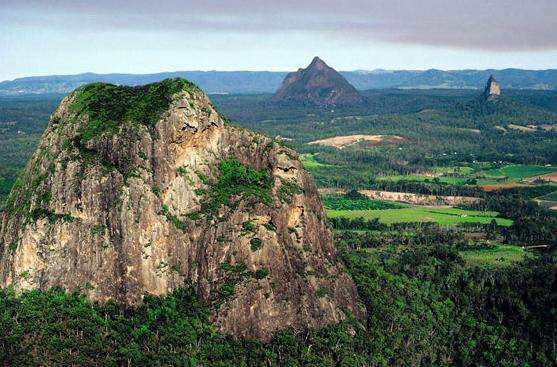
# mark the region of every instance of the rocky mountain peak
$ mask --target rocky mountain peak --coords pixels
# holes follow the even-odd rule
[[[488,80],[484,93],[484,96],[486,100],[493,100],[500,96],[501,92],[499,83],[496,80],[492,74]]]
[[[316,55],[308,67],[308,69],[316,69],[323,70],[330,67],[324,62],[324,61],[317,56]]]
[[[363,102],[363,98],[359,93],[344,77],[318,57],[315,57],[307,68],[288,74],[274,96],[275,102],[290,103],[295,103],[319,105],[349,105],[358,104]]]
[[[81,87],[65,98],[52,116],[38,147],[12,191],[0,216],[0,287],[12,287],[18,292],[60,286],[70,291],[79,290],[91,299],[101,301],[113,300],[123,304],[139,304],[145,294],[163,295],[185,286],[192,286],[199,297],[211,307],[214,320],[220,332],[265,340],[275,331],[287,327],[320,327],[346,318],[345,310],[360,316],[354,282],[344,271],[335,251],[318,192],[295,152],[261,135],[228,125],[201,90],[181,78],[138,87],[125,87],[98,83]]]

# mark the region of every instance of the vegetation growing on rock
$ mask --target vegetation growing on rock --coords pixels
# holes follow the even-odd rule
[[[154,125],[168,108],[175,94],[184,91],[191,92],[197,90],[196,86],[184,79],[168,79],[163,81],[147,85],[131,87],[100,83],[89,84],[78,89],[74,93],[75,100],[71,108],[77,115],[88,115],[88,122],[80,127],[80,140],[84,143],[107,132],[115,132],[123,122],[131,122],[148,126]]]
[[[205,214],[212,214],[222,206],[234,207],[239,201],[253,199],[268,204],[271,202],[271,190],[274,184],[272,177],[264,170],[257,170],[243,164],[235,158],[232,158],[221,161],[218,166],[219,174],[215,183],[210,185],[209,191],[202,192],[202,200],[201,212]],[[206,178],[204,181],[208,183]]]

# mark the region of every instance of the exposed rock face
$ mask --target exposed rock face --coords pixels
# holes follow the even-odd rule
[[[332,68],[328,66],[319,58],[315,57],[309,66],[305,69],[300,69],[296,72],[291,73],[286,76],[281,86],[273,97],[276,102],[296,103],[323,105],[349,105],[358,104],[363,102],[363,98],[358,92],[345,78]]]
[[[222,332],[265,340],[276,330],[289,326],[318,327],[344,319],[346,310],[359,315],[356,289],[351,279],[342,269],[334,250],[324,211],[316,188],[294,152],[261,135],[225,124],[204,93],[184,80],[169,80],[144,87],[118,87],[100,84],[81,87],[65,98],[53,115],[36,151],[13,190],[1,218],[0,241],[0,287],[12,286],[17,290],[62,286],[71,291],[79,289],[92,299],[103,301],[111,299],[128,304],[139,303],[145,293],[161,295],[191,283],[203,299],[213,305],[215,321]]]
[[[488,80],[484,93],[484,96],[486,100],[490,101],[495,99],[500,96],[501,93],[499,84],[496,80],[492,74]]]

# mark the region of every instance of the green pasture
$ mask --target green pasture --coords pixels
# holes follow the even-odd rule
[[[508,177],[509,180],[514,181],[518,181],[527,178],[545,174],[557,172],[557,167],[551,167],[531,165],[507,165],[501,168],[491,169],[486,171],[478,172],[481,174],[490,177]]]
[[[532,254],[518,246],[497,244],[494,248],[486,249],[474,249],[459,251],[467,266],[473,267],[477,266],[484,267],[502,267],[511,265],[522,260]],[[396,248],[391,245],[389,246],[365,249],[367,252],[379,254],[380,253],[392,251],[400,251],[409,247],[407,246],[397,246]]]
[[[460,253],[468,265],[475,266],[500,266],[511,265],[524,259],[524,258],[530,254],[522,248],[517,246],[507,245],[498,245],[492,249],[471,250],[461,251]]]
[[[432,171],[435,173],[444,174],[448,174],[455,173],[459,174],[464,175],[470,174],[474,172],[474,168],[466,166],[439,166],[437,167],[433,167]]]
[[[300,158],[303,164],[306,169],[311,169],[327,167],[331,167],[331,165],[321,163],[315,160],[315,154],[311,153],[306,153],[308,154],[302,154],[301,153]]]
[[[375,178],[379,181],[392,181],[396,182],[405,180],[406,181],[432,182],[436,181],[453,185],[464,185],[469,178],[464,177],[460,177],[442,176],[434,177],[422,175],[390,175],[388,176],[378,176]]]
[[[392,223],[415,222],[435,222],[444,225],[456,225],[460,223],[490,223],[494,218],[499,225],[508,226],[512,224],[511,220],[497,217],[498,212],[465,210],[453,208],[432,208],[415,206],[407,208],[378,210],[328,210],[327,212],[329,217],[338,217],[355,218],[362,217],[366,219],[378,218],[380,222],[388,224]]]

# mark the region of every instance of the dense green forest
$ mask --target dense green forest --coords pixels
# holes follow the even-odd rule
[[[23,97],[0,97],[0,202],[3,202],[10,190],[18,174],[36,148],[41,135],[47,125],[49,116],[53,113],[63,97],[62,95],[32,95]]]
[[[11,289],[0,290],[0,366],[340,366],[509,366],[557,366],[557,277],[557,211],[545,208],[533,199],[552,198],[557,189],[554,183],[538,181],[537,176],[557,172],[557,131],[557,93],[540,91],[503,91],[504,97],[489,105],[478,99],[477,92],[461,90],[384,90],[366,92],[366,105],[350,108],[322,108],[271,104],[268,95],[216,95],[211,97],[221,112],[236,124],[257,130],[295,148],[321,188],[341,188],[345,190],[323,195],[324,206],[331,211],[343,211],[351,215],[328,218],[336,246],[347,270],[355,281],[366,316],[363,320],[352,319],[318,330],[287,330],[277,333],[269,343],[238,339],[217,333],[211,322],[213,309],[199,299],[189,286],[163,297],[147,296],[143,305],[126,308],[111,302],[101,304],[90,302],[78,293],[69,294],[57,288],[47,292],[29,291],[16,296]],[[35,146],[62,95],[0,98],[0,200],[5,197]],[[478,199],[445,211],[463,221],[450,225],[419,221],[385,223],[376,218],[354,217],[353,212],[408,209],[409,204],[372,199],[353,189],[367,189],[438,196],[463,196]],[[354,134],[401,136],[396,142],[377,143],[362,141],[339,147],[307,143],[321,139]],[[465,221],[459,209],[486,213],[484,222]],[[220,167],[243,177],[233,160]],[[483,187],[500,184],[502,189],[488,192]],[[257,171],[246,175],[257,178]]]
[[[248,340],[237,340],[217,334],[209,321],[210,310],[187,288],[164,297],[147,297],[143,306],[124,310],[113,303],[93,304],[77,294],[70,295],[55,289],[48,292],[31,291],[16,297],[9,290],[0,292],[0,328],[0,363],[5,366],[208,366],[390,366],[548,366],[557,364],[557,353],[554,347],[557,329],[555,314],[556,260],[550,256],[525,261],[512,267],[492,268],[468,267],[455,247],[434,243],[402,248],[389,246],[380,251],[348,250],[341,241],[340,246],[347,269],[356,282],[361,299],[367,310],[367,318],[362,322],[351,320],[319,330],[287,330],[276,334],[272,341],[266,344]]]

